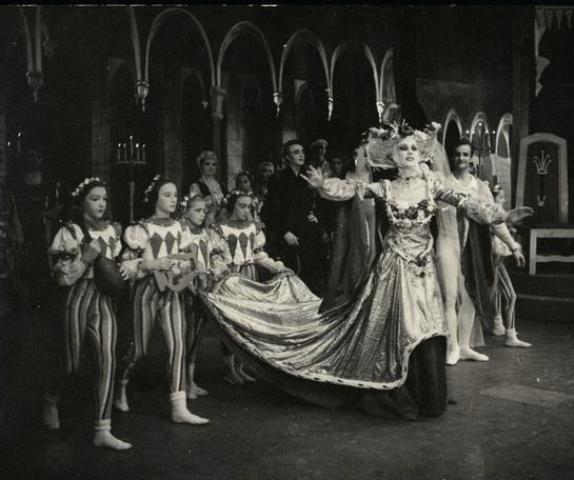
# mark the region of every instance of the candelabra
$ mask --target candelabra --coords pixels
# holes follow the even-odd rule
[[[129,217],[130,223],[134,221],[135,180],[134,175],[135,166],[142,166],[146,165],[146,143],[136,142],[133,135],[129,135],[128,142],[118,142],[116,148],[116,160],[115,164],[118,166],[127,166],[129,175]]]

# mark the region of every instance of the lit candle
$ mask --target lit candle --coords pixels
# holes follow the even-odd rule
[[[141,144],[137,143],[135,145],[135,161],[138,162],[140,161],[140,145]]]
[[[130,159],[133,157],[134,153],[134,146],[133,137],[134,136],[130,135],[129,140],[130,149],[129,151]]]
[[[118,163],[121,159],[121,143],[118,143],[117,146],[117,154],[116,156]]]
[[[145,164],[146,158],[146,143],[142,144],[142,162],[144,162]]]

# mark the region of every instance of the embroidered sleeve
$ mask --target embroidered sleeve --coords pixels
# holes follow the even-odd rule
[[[121,225],[117,222],[113,222],[112,225],[113,228],[115,233],[115,239],[114,246],[112,254],[114,258],[118,257],[120,254],[122,250],[122,230]]]
[[[323,184],[319,191],[320,196],[328,200],[337,201],[343,201],[351,199],[357,194],[362,198],[376,197],[380,198],[384,198],[384,192],[382,182],[368,183],[358,181],[344,180],[336,178],[329,178],[324,180]]]
[[[186,223],[180,221],[179,223],[181,228],[181,237],[179,245],[179,252],[189,252],[191,247],[192,239],[192,235]]]
[[[83,235],[80,228],[74,224],[70,224],[60,228],[55,237],[50,248],[50,253],[57,256],[57,260],[54,266],[54,271],[57,283],[64,286],[69,286],[74,284],[83,276],[87,269],[87,265],[81,261],[81,242]]]
[[[435,199],[457,207],[464,212],[466,217],[480,224],[498,224],[504,221],[506,213],[502,207],[492,202],[482,202],[476,199],[470,197],[465,194],[456,192],[453,188],[447,188],[435,174],[429,176],[430,186],[432,194]]]
[[[122,261],[121,267],[123,271],[129,279],[133,280],[137,278],[143,278],[145,274],[140,267],[143,260],[142,256],[149,238],[146,229],[140,224],[127,226],[123,236],[126,247],[123,252],[121,257]]]
[[[283,262],[274,260],[265,252],[264,248],[266,243],[266,239],[263,231],[259,230],[256,234],[254,245],[254,262],[258,265],[264,268],[274,274],[279,273],[287,269],[283,263]]]
[[[80,248],[83,237],[83,234],[80,228],[74,224],[69,224],[60,228],[54,238],[50,248],[50,253],[64,258],[74,258],[80,254]]]
[[[210,268],[218,275],[220,275],[228,270],[228,265],[231,264],[232,260],[227,242],[218,234],[216,230],[210,228],[207,232],[211,246],[210,257]]]

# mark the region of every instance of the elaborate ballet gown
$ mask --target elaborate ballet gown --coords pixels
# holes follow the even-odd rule
[[[322,197],[334,200],[349,200],[360,190],[385,201],[390,227],[385,238],[383,252],[375,261],[358,295],[348,304],[322,314],[318,313],[318,302],[297,283],[297,276],[284,277],[284,282],[291,281],[289,285],[275,285],[275,290],[265,289],[265,285],[233,289],[234,284],[223,281],[203,297],[214,318],[245,362],[262,377],[291,394],[323,406],[337,406],[361,399],[361,406],[369,413],[382,416],[397,416],[411,419],[442,414],[446,408],[445,339],[447,332],[443,314],[442,300],[433,257],[433,240],[429,224],[436,211],[436,200],[440,199],[465,209],[467,214],[484,223],[502,219],[495,207],[483,208],[446,188],[433,176],[428,176],[426,198],[413,205],[394,200],[391,193],[391,183],[387,180],[362,187],[337,179],[326,179],[320,191]]]

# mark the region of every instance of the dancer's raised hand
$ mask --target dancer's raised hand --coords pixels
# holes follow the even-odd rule
[[[523,221],[526,218],[534,214],[534,210],[530,207],[518,207],[509,211],[506,217],[506,223],[512,225],[516,225]]]
[[[312,166],[309,166],[306,172],[299,175],[304,179],[305,179],[310,186],[315,189],[319,189],[323,185],[324,177],[320,169],[318,169]]]

